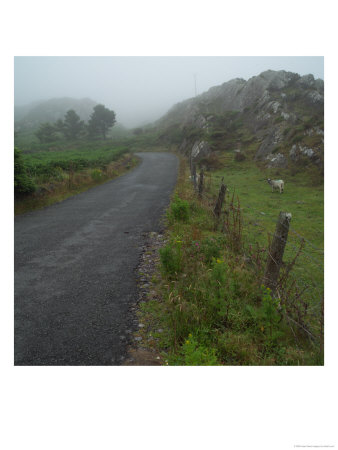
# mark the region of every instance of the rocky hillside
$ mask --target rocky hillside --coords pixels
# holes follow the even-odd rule
[[[37,128],[40,123],[47,122],[55,123],[59,119],[63,119],[67,111],[71,109],[75,110],[82,120],[88,121],[94,107],[98,103],[88,98],[81,99],[67,98],[56,98],[41,102],[37,102],[24,106],[17,106],[14,111],[15,119],[15,130],[18,131],[33,129]]]
[[[179,144],[180,150],[197,162],[218,153],[230,151],[239,159],[248,157],[264,163],[268,167],[286,168],[295,165],[299,167],[314,165],[323,170],[324,138],[324,81],[309,75],[301,76],[295,73],[269,70],[246,81],[238,78],[212,88],[205,93],[176,105],[163,117],[156,124],[162,132],[162,139]]]

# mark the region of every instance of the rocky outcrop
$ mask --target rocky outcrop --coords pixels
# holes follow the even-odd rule
[[[267,155],[265,159],[268,161],[267,168],[285,168],[288,166],[288,162],[286,157],[282,154],[281,153],[277,153],[275,154],[271,154]]]
[[[293,162],[297,162],[304,158],[310,162],[312,162],[317,165],[320,165],[321,163],[320,153],[319,149],[307,147],[299,144],[294,144],[289,152],[289,156],[290,158]]]
[[[323,162],[323,147],[324,141],[322,124],[323,120],[324,86],[323,80],[315,79],[312,74],[301,76],[293,72],[268,70],[247,80],[237,78],[210,89],[206,92],[196,97],[177,104],[157,123],[160,128],[165,128],[174,124],[182,130],[188,130],[180,148],[183,153],[198,159],[200,155],[207,154],[216,149],[222,151],[222,139],[241,143],[241,137],[252,133],[259,144],[253,160],[265,162],[270,167],[287,167],[290,161],[297,163],[303,156],[311,162],[318,165]],[[238,135],[232,134],[237,121],[243,123],[247,129]],[[208,150],[204,146],[208,142]],[[297,143],[293,150],[290,148]],[[195,138],[188,137],[195,134]]]
[[[278,144],[280,144],[283,140],[283,133],[282,128],[278,127],[273,127],[270,131],[268,135],[263,141],[259,149],[256,154],[255,159],[256,160],[261,160],[266,159],[267,155],[272,154]]]
[[[209,145],[207,142],[203,141],[196,141],[191,150],[191,161],[196,163],[200,161],[202,159],[210,155],[211,150]]]

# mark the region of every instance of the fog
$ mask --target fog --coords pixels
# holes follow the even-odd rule
[[[154,121],[163,115],[176,103],[206,91],[213,86],[218,85],[237,77],[247,79],[269,69],[293,71],[302,75],[311,73],[316,78],[324,78],[324,57],[210,57],[75,57],[24,57],[16,56],[14,62],[15,105],[25,105],[35,101],[59,97],[90,98],[115,111],[118,122],[128,127],[133,127]]]

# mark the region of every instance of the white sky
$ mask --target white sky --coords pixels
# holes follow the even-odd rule
[[[237,77],[247,79],[269,69],[293,71],[302,75],[310,73],[317,78],[324,78],[324,57],[278,57],[213,57],[209,56],[201,57],[84,57],[40,57],[15,57],[15,105],[26,104],[36,100],[43,100],[56,97],[72,97],[79,98],[88,97],[116,111],[118,121],[127,126],[134,126],[157,119],[162,115],[174,104],[195,95],[195,87],[194,78],[196,74],[197,93],[201,93],[213,86],[218,85]]]

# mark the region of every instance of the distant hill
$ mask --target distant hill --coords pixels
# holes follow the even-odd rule
[[[82,120],[87,121],[93,111],[93,108],[99,103],[87,98],[81,99],[77,99],[65,97],[66,98],[55,98],[44,101],[36,102],[23,106],[15,106],[14,111],[15,130],[20,131],[38,128],[40,123],[47,122],[55,122],[59,119],[63,119],[67,111],[71,109],[75,110]]]
[[[323,169],[324,147],[324,80],[316,79],[311,74],[303,76],[292,72],[268,70],[247,80],[237,78],[215,87],[200,95],[182,102],[172,107],[170,111],[155,124],[162,133],[162,139],[177,143],[181,152],[194,159],[200,159],[208,154],[229,151],[236,152],[241,151],[254,160],[263,162],[269,167],[285,168],[293,164],[305,166],[313,164]]]

